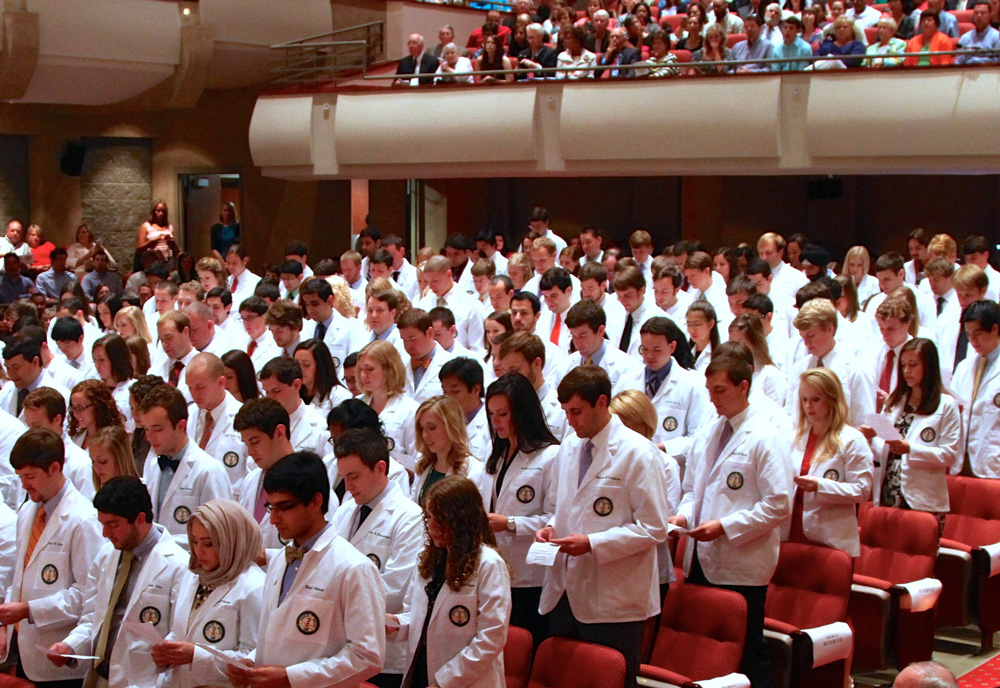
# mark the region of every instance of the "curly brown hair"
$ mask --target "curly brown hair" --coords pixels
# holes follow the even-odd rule
[[[89,403],[93,405],[97,430],[110,426],[116,426],[124,428],[124,419],[108,387],[102,381],[89,379],[80,382],[73,389],[71,394],[83,393]],[[74,413],[70,412],[68,433],[72,437],[77,435],[81,430]]]
[[[488,521],[480,494],[475,484],[467,478],[453,475],[444,478],[428,489],[424,509],[448,532],[450,544],[447,548],[436,548],[428,533],[419,560],[419,572],[426,579],[432,579],[436,568],[445,560],[445,580],[453,591],[458,591],[475,576],[479,565],[481,547],[485,544],[496,549],[497,543]]]

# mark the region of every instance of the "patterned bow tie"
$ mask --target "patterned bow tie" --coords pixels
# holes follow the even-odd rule
[[[422,358],[411,358],[411,365],[414,371],[418,368],[428,369],[431,362],[430,356],[426,356]]]
[[[302,560],[306,551],[304,547],[296,547],[289,545],[285,547],[285,552],[286,566],[297,560]]]

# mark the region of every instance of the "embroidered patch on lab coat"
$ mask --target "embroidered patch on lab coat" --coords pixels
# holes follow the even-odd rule
[[[612,500],[606,497],[599,497],[593,504],[593,511],[600,516],[608,516],[613,512],[614,506]]]
[[[676,418],[672,416],[668,416],[664,419],[662,424],[664,431],[668,432],[672,432],[676,430],[678,426],[678,422]]]
[[[189,519],[191,515],[191,510],[187,507],[182,505],[176,508],[173,513],[173,517],[177,523],[182,524],[186,524]]]
[[[534,500],[535,494],[534,489],[529,485],[524,485],[518,489],[516,495],[519,502],[527,504]]]
[[[469,623],[471,616],[467,607],[461,605],[457,605],[451,609],[449,613],[449,620],[455,625],[461,627],[466,625]]]
[[[59,574],[57,567],[52,564],[47,564],[42,569],[40,573],[41,580],[48,585],[54,584],[58,580]]]
[[[304,611],[297,618],[296,625],[298,630],[305,635],[311,635],[317,632],[320,627],[320,621],[317,615],[310,611]]]
[[[735,471],[728,474],[726,482],[728,487],[733,490],[740,490],[744,484],[744,478],[740,472]]]
[[[223,640],[225,636],[225,629],[222,623],[212,620],[205,624],[203,631],[203,635],[206,640],[211,643],[217,643]]]

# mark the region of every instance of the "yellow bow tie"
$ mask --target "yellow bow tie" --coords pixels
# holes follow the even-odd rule
[[[304,547],[296,547],[289,545],[285,547],[285,552],[286,566],[297,560],[302,560],[306,551]]]

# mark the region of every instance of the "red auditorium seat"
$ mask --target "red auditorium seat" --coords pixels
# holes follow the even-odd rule
[[[0,688],[34,688],[34,684],[27,680],[8,674],[0,674]]]
[[[671,50],[670,53],[676,56],[679,63],[688,63],[691,61],[691,57],[692,53],[688,50]]]
[[[842,688],[847,670],[847,656],[814,668],[812,640],[804,631],[846,621],[852,584],[853,564],[851,557],[844,551],[810,544],[786,542],[781,545],[778,565],[768,589],[765,610],[765,629],[772,658],[773,683],[776,687],[791,686],[808,686],[812,688]]]
[[[868,44],[878,43],[877,31],[877,27],[868,27],[864,29]]]
[[[536,652],[527,688],[624,688],[626,670],[625,659],[620,652],[604,646],[582,642],[560,637],[552,637],[543,641]]]
[[[679,39],[681,26],[687,15],[679,14],[673,15],[665,15],[661,17],[659,23],[662,28],[669,25],[674,35]]]
[[[861,555],[856,560],[854,582],[848,613],[855,635],[853,670],[860,671],[878,670],[893,666],[901,668],[914,661],[930,660],[932,654],[935,608],[919,612],[901,608],[901,602],[910,598],[900,585],[932,577],[938,548],[938,523],[936,517],[928,513],[883,507],[875,507],[863,511],[860,520]]]
[[[526,629],[516,626],[509,626],[507,639],[504,648],[503,656],[504,660],[504,671],[506,688],[525,688],[529,679],[533,652],[533,639],[531,633]]]
[[[973,10],[965,9],[967,10],[954,10],[949,12],[955,16],[957,20],[961,23],[971,23],[973,18]]]
[[[938,607],[938,626],[964,626],[975,622],[982,630],[981,647],[983,651],[993,648],[993,634],[1000,629],[1000,576],[990,576],[990,557],[982,547],[1000,543],[1000,481],[958,476],[947,476],[951,511],[947,516],[934,575],[944,584]]]
[[[734,47],[738,43],[746,40],[746,34],[740,33],[735,34],[729,34],[727,37],[727,44],[730,49]]]
[[[746,629],[747,601],[737,592],[685,583],[672,585],[665,599],[658,632],[652,650],[650,663],[641,665],[640,676],[677,685],[724,676],[738,670],[742,655]]]
[[[975,30],[975,25],[971,22],[959,22],[959,32],[960,36],[970,31]],[[956,43],[957,46],[957,40]]]

